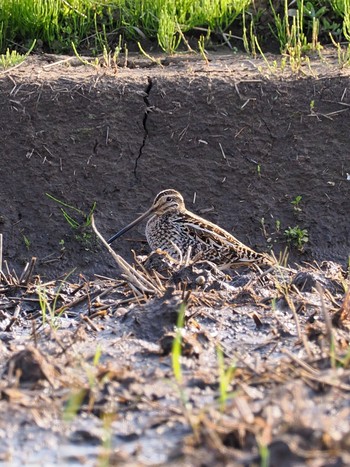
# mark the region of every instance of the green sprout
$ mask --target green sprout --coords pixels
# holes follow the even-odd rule
[[[298,212],[302,211],[300,204],[302,200],[302,196],[301,195],[297,195],[291,202],[292,206],[293,204],[294,211],[298,211]]]
[[[303,251],[305,244],[309,241],[308,230],[306,229],[301,229],[298,225],[294,227],[287,227],[289,228],[284,231],[284,234],[287,239],[287,241],[291,243],[297,247],[299,251]]]
[[[26,249],[29,251],[31,243],[29,238],[23,234],[22,234]]]
[[[180,307],[177,322],[177,326],[176,335],[173,341],[171,357],[172,361],[172,367],[175,378],[178,384],[182,384],[182,370],[181,365],[182,343],[182,331],[184,324],[184,322],[186,307],[185,303],[182,303]]]
[[[83,230],[90,229],[92,216],[95,210],[96,206],[96,202],[93,203],[88,213],[87,214],[82,210],[60,200],[48,193],[46,193],[46,196],[61,206],[60,208],[64,218],[69,225],[73,230],[78,230],[80,233],[75,236],[76,239],[84,243],[88,243],[91,237],[91,233]],[[76,212],[79,216],[75,216]],[[60,240],[60,245],[63,246],[61,242]]]
[[[234,375],[236,368],[235,364],[230,364],[227,368],[225,367],[224,356],[222,349],[218,345],[217,350],[217,356],[219,376],[219,399],[220,409],[223,413],[228,399],[234,397],[235,393],[230,393],[229,391],[230,385]]]

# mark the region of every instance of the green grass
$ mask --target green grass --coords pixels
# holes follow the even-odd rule
[[[35,39],[38,47],[46,52],[63,53],[72,53],[72,42],[78,52],[93,55],[114,51],[117,45],[147,40],[155,42],[160,48],[169,53],[175,52],[181,44],[185,46],[188,37],[195,37],[195,47],[204,29],[206,41],[213,37],[215,41],[224,44],[231,38],[231,29],[235,26],[235,34],[246,40],[247,31],[253,37],[249,40],[253,50],[257,41],[264,50],[264,36],[267,44],[273,36],[278,43],[282,53],[297,54],[319,47],[319,37],[330,42],[329,33],[336,42],[350,38],[350,0],[298,0],[291,5],[287,0],[281,1],[277,10],[272,6],[277,4],[271,1],[266,6],[273,21],[262,23],[263,10],[256,11],[256,3],[251,0],[56,0],[0,0],[0,54],[16,49],[20,53],[26,53]],[[223,33],[227,33],[224,40]]]
[[[23,62],[27,58],[34,48],[36,43],[36,40],[34,39],[27,53],[23,54],[20,53],[15,50],[10,50],[8,47],[4,54],[0,54],[0,67],[4,69],[7,69],[18,65]]]
[[[74,206],[64,202],[55,197],[48,193],[45,193],[47,197],[55,202],[59,205],[64,207],[60,207],[63,217],[69,226],[74,230],[78,232],[75,236],[76,240],[81,241],[87,245],[88,245],[91,239],[92,235],[91,229],[92,217],[96,207],[96,202],[93,203],[88,213],[86,213],[80,209]]]
[[[224,358],[224,354],[221,347],[217,346],[217,356],[219,379],[219,399],[220,411],[224,412],[228,399],[229,399],[235,396],[235,393],[229,392],[231,382],[234,376],[236,368],[235,364],[233,363],[226,368]]]
[[[185,315],[186,309],[186,304],[182,303],[179,310],[177,322],[177,327],[176,334],[173,341],[172,348],[171,357],[172,363],[172,367],[175,379],[180,386],[182,382],[182,368],[181,364],[182,346],[182,330],[184,326]]]
[[[339,43],[350,40],[350,0],[297,0],[292,3],[288,0],[275,3],[271,0],[262,8],[252,0],[41,0],[0,0],[0,64],[4,68],[16,64],[26,56],[35,40],[35,50],[51,53],[74,53],[78,56],[103,56],[105,66],[115,66],[121,51],[140,50],[148,57],[151,47],[171,54],[179,49],[199,52],[207,62],[207,48],[214,44],[235,50],[238,44],[253,56],[260,54],[264,57],[265,52],[277,45],[282,55],[281,70],[288,64],[293,71],[299,71],[302,65],[309,63],[308,53],[321,53],[323,44],[337,45],[340,66],[349,66],[350,47],[341,48]],[[268,68],[274,71],[274,66]]]
[[[182,41],[180,32],[186,32],[197,27],[203,27],[209,30],[224,30],[231,25],[241,12],[249,6],[251,0],[70,0],[2,0],[0,12],[0,51],[19,44],[25,49],[34,39],[38,40],[44,49],[50,52],[71,52],[72,41],[79,51],[85,50],[93,54],[102,53],[104,47],[110,48],[117,43],[121,34],[126,40],[154,39],[158,41],[158,45],[167,52],[174,52]]]

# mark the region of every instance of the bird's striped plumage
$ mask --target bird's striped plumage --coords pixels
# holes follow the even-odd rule
[[[232,235],[212,222],[206,220],[187,210],[182,195],[175,190],[168,189],[161,192],[157,195],[150,209],[140,217],[120,231],[109,240],[110,243],[148,216],[152,216],[148,221],[146,227],[146,238],[152,250],[160,249],[166,252],[175,259],[179,259],[179,250],[184,257],[190,249],[191,257],[200,254],[201,259],[211,261],[219,265],[233,266],[254,264],[263,265],[270,265],[274,262],[266,255],[257,252],[243,244]]]

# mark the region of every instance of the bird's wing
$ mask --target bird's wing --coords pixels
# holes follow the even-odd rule
[[[205,225],[188,220],[185,223],[186,228],[188,229],[189,233],[196,236],[197,241],[203,244],[213,246],[214,248],[231,250],[237,252],[237,260],[244,262],[247,261],[254,261],[261,255],[242,243],[230,234],[217,226],[209,224]]]

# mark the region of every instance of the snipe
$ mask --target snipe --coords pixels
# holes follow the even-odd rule
[[[221,266],[234,266],[254,264],[259,265],[273,265],[273,261],[269,256],[255,251],[242,243],[225,230],[187,210],[182,195],[175,190],[169,189],[160,192],[155,198],[151,208],[117,233],[108,240],[109,244],[146,218],[152,216],[148,221],[146,227],[146,238],[152,250],[159,249],[166,252],[172,257],[179,260],[179,250],[182,256],[186,255],[189,250],[192,258],[200,253],[200,259],[211,261]]]

